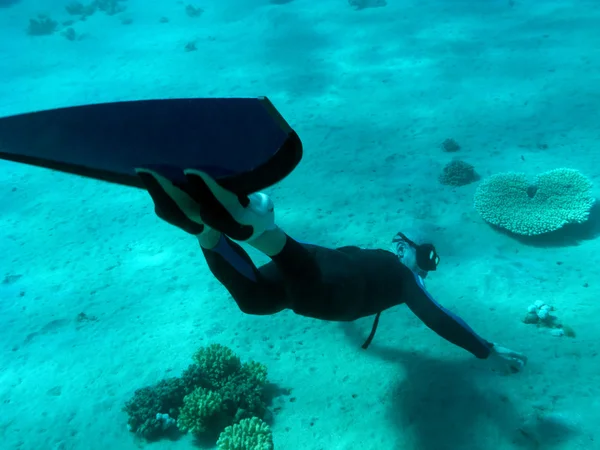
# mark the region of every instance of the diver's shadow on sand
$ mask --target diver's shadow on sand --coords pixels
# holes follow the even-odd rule
[[[519,241],[523,244],[538,247],[565,247],[578,245],[581,241],[592,240],[600,236],[600,203],[596,202],[592,207],[587,221],[580,224],[569,224],[553,232],[536,236],[526,236],[516,235],[502,228],[495,226],[491,226],[497,231]]]
[[[386,347],[375,342],[366,351],[377,357],[402,366],[407,372],[406,378],[398,383],[388,397],[392,400],[388,413],[388,420],[397,428],[399,436],[408,433],[412,436],[413,448],[423,450],[476,450],[511,444],[516,448],[528,450],[539,449],[552,449],[564,444],[572,435],[574,431],[542,417],[524,419],[501,389],[490,389],[491,382],[486,382],[485,377],[501,377],[491,371],[487,373],[475,370],[463,359],[455,361],[443,361],[429,358],[418,353]],[[342,325],[352,343],[360,343],[362,336],[350,322]],[[493,435],[489,435],[490,421],[494,426]],[[552,433],[547,433],[548,429],[552,429]]]

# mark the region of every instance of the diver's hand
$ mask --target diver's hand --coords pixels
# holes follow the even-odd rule
[[[527,362],[527,358],[525,355],[495,344],[494,345],[488,358],[492,363],[497,371],[508,373],[516,373],[521,371]]]
[[[138,168],[136,171],[154,202],[156,215],[166,222],[194,235],[199,235],[203,232],[204,226],[200,214],[200,207],[199,203],[190,192],[187,181],[182,171],[180,173],[168,168]]]

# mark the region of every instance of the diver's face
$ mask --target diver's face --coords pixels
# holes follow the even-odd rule
[[[402,263],[414,272],[418,272],[420,269],[417,263],[417,256],[416,249],[411,245],[407,245],[402,256],[401,261]]]
[[[440,261],[440,259],[435,248],[432,244],[424,244],[418,245],[403,234],[404,233],[398,232],[392,241],[395,250],[401,262],[408,267],[414,272],[424,272],[435,271]]]

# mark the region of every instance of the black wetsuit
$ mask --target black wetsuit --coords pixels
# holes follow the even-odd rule
[[[258,269],[248,255],[238,244],[223,236],[215,248],[203,251],[211,271],[230,293],[243,312],[256,315],[266,315],[289,309],[300,315],[330,321],[352,321],[362,317],[374,315],[394,306],[405,303],[429,328],[450,342],[468,351],[479,358],[487,358],[493,345],[479,337],[466,323],[436,302],[426,291],[421,278],[400,262],[394,253],[383,250],[367,250],[356,247],[345,247],[334,249],[299,243],[288,237],[284,250]]]

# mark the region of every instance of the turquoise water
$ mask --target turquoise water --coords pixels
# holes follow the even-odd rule
[[[346,325],[310,320],[287,312],[268,317],[245,316],[210,273],[194,239],[159,221],[145,192],[7,162],[0,164],[0,449],[133,449],[149,445],[127,429],[128,416],[122,409],[137,389],[183,374],[198,349],[215,343],[230,347],[243,361],[256,360],[268,368],[268,380],[276,386],[266,418],[277,450],[412,450],[599,449],[600,381],[598,357],[599,227],[595,209],[585,223],[532,239],[500,231],[485,222],[474,206],[475,191],[492,175],[516,170],[531,178],[557,168],[576,169],[593,183],[591,193],[597,198],[600,161],[600,4],[591,0],[387,1],[387,5],[357,9],[344,0],[274,2],[266,0],[212,1],[187,2],[125,0],[82,18],[65,10],[68,1],[0,1],[0,116],[86,103],[173,97],[268,96],[304,141],[305,158],[288,178],[268,191],[276,203],[277,223],[296,239],[328,246],[354,245],[387,249],[397,230],[436,243],[442,261],[438,271],[427,278],[428,291],[487,339],[527,354],[530,362],[522,373],[505,376],[431,332],[402,305],[383,314],[375,341],[366,353],[360,347],[371,328],[371,317]],[[439,183],[445,165],[457,158],[473,166],[480,179],[460,187]],[[523,322],[529,307],[538,301],[552,306],[561,328]],[[152,443],[154,449],[214,448],[215,440],[204,442],[185,435]],[[453,138],[461,148],[455,152],[444,152],[443,141]],[[42,21],[42,27],[29,28],[31,18]],[[266,258],[251,252],[257,263]]]

